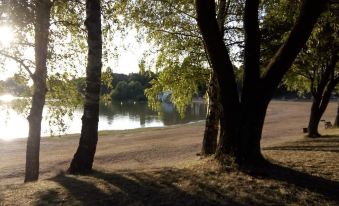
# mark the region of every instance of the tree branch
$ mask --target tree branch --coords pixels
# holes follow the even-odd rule
[[[267,89],[267,93],[268,97],[272,96],[275,89],[278,85],[284,75],[291,66],[293,62],[303,46],[304,46],[309,37],[318,18],[324,9],[326,5],[329,0],[304,0],[299,16],[287,40],[280,48],[276,53],[267,67],[266,71],[263,76],[264,84]]]
[[[321,102],[319,106],[319,109],[323,112],[324,112],[327,106],[331,96],[332,92],[334,89],[339,83],[339,78],[336,78],[329,82],[329,83],[322,97],[321,98]]]
[[[229,2],[231,1],[226,2],[226,0],[218,0],[218,6],[217,21],[219,26],[219,30],[224,34],[224,26],[226,19],[227,13],[227,11],[226,8],[227,10],[229,6]]]
[[[197,38],[201,40],[202,39],[201,36],[199,36],[191,34],[183,33],[185,32],[170,31],[162,29],[158,29],[154,31],[157,31],[170,34],[176,36],[181,36],[190,37]]]
[[[177,13],[183,14],[192,19],[194,20],[198,19],[196,17],[180,9],[179,9],[170,2],[166,0],[155,0],[155,1],[167,3],[169,5],[174,7],[171,7],[175,10],[176,10]],[[180,5],[179,3],[178,5]]]
[[[244,19],[245,42],[244,59],[244,68],[243,85],[242,100],[246,101],[247,98],[251,98],[254,94],[253,89],[258,86],[259,81],[260,77],[260,36],[258,16],[259,0],[247,0],[245,4]]]
[[[20,65],[24,67],[24,68],[29,74],[32,79],[33,79],[34,74],[32,72],[29,67],[29,65],[28,67],[25,63],[25,60],[22,60],[17,57],[13,56],[2,51],[0,51],[0,55],[5,56],[3,57],[9,58],[15,61],[20,64]]]
[[[216,19],[215,2],[214,0],[196,0],[197,19],[199,28],[203,37],[207,51],[209,57],[212,65],[213,70],[217,73],[219,85],[223,88],[223,95],[221,95],[221,101],[223,101],[224,109],[225,114],[232,113],[239,108],[239,98],[233,68],[228,51],[224,43],[222,34],[219,29],[218,23]],[[226,107],[224,106],[229,105]]]

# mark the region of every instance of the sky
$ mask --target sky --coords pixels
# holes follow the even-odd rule
[[[137,51],[129,49],[129,50],[122,53],[118,60],[119,61],[113,62],[110,64],[112,68],[114,73],[125,73],[123,74],[135,73],[139,72],[139,59],[141,58],[142,54],[141,54]]]
[[[108,63],[111,68],[112,68],[114,73],[125,73],[123,74],[135,73],[139,72],[139,62],[141,59],[145,51],[146,52],[150,47],[150,45],[144,42],[138,42],[136,37],[137,33],[137,31],[133,29],[131,29],[128,35],[123,38],[123,41],[119,36],[115,39],[113,41],[115,46],[116,46],[120,47],[119,52],[118,50],[119,55],[118,59],[110,59]]]
[[[137,42],[135,35],[136,35],[136,31],[132,31],[124,40],[119,39],[115,41],[118,46],[126,45],[124,49],[119,49],[119,57],[117,58],[110,59],[107,65],[112,68],[114,73],[122,73],[126,74],[139,72],[139,62],[142,57],[143,53],[149,48],[149,45],[145,43],[141,43]],[[10,27],[6,26],[0,26],[0,45],[1,49],[5,50],[10,47],[11,42],[15,41],[15,37]],[[3,68],[0,69],[0,80],[4,80],[9,77],[13,76],[14,73],[19,71],[19,65],[13,60],[8,59],[5,63]],[[33,50],[26,52],[28,56],[34,57]],[[85,67],[84,72],[85,74]]]

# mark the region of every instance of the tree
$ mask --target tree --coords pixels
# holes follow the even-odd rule
[[[206,118],[206,122],[204,138],[202,146],[202,154],[206,155],[214,153],[219,126],[219,112],[217,100],[217,82],[214,74],[208,70],[209,64],[208,58],[205,52],[197,24],[193,1],[191,0],[180,1],[174,0],[155,0],[149,1],[140,0],[136,1],[122,1],[115,6],[116,15],[120,14],[124,16],[122,25],[131,25],[131,20],[141,35],[146,35],[147,38],[156,48],[158,56],[156,58],[156,70],[159,71],[159,77],[152,81],[152,87],[145,92],[150,104],[153,108],[158,108],[157,98],[159,93],[167,90],[172,92],[171,99],[178,111],[182,113],[188,105],[192,103],[192,98],[196,92],[196,88],[204,81],[208,88],[208,113]],[[224,39],[227,45],[233,45],[241,42],[238,38],[238,27],[229,24],[238,21],[238,13],[239,7],[235,1],[220,0],[218,4],[218,19],[222,32],[225,31]],[[185,64],[187,68],[183,67]],[[190,68],[195,67],[195,69]]]
[[[283,80],[283,84],[291,91],[296,91],[301,94],[309,93],[312,94],[313,99],[308,128],[308,136],[313,137],[319,136],[318,129],[319,122],[329,102],[331,94],[339,81],[338,77],[338,67],[336,66],[338,41],[337,35],[338,31],[338,17],[334,13],[332,6],[330,6],[328,11],[320,17],[308,41],[301,51],[291,68],[287,73]],[[281,1],[267,5],[270,9],[266,9],[266,14],[264,18],[263,33],[266,44],[262,47],[263,55],[262,61],[269,59],[269,55],[273,53],[279,42],[282,42],[284,37],[288,32],[293,23],[293,20],[297,14],[296,10],[289,9],[297,6],[295,2],[285,1]]]
[[[151,81],[152,87],[145,90],[145,93],[148,98],[149,104],[154,108],[159,109],[161,105],[158,98],[158,94],[165,91],[170,91],[171,95],[170,100],[175,106],[181,116],[183,117],[185,113],[187,107],[192,101],[193,95],[198,92],[198,81],[202,84],[206,84],[206,78],[209,74],[209,71],[206,69],[204,70],[200,68],[200,62],[196,65],[191,63],[191,58],[187,57],[182,64],[172,65],[163,69],[159,74],[157,78]]]
[[[87,44],[88,42],[88,55],[86,73],[86,84],[84,108],[84,113],[82,119],[82,124],[81,135],[79,145],[70,165],[69,172],[73,174],[82,173],[87,173],[91,171],[94,159],[98,137],[99,106],[100,96],[101,71],[102,65],[102,42],[101,19],[101,11],[100,0],[86,0],[86,19],[85,23],[88,33]]]
[[[308,137],[319,137],[318,127],[320,120],[328,105],[331,95],[339,81],[339,68],[337,64],[338,58],[338,49],[339,41],[337,36],[338,30],[338,20],[335,14],[327,12],[320,19],[315,28],[309,40],[292,67],[290,74],[285,82],[292,89],[302,91],[310,91],[313,98],[309,120],[308,127]],[[306,81],[306,85],[302,83]]]
[[[58,101],[48,101],[48,124],[57,124],[60,131],[66,128],[62,117],[66,115],[71,116],[79,102],[79,95],[76,91],[76,86],[72,80],[75,76],[71,74],[74,68],[78,69],[82,61],[75,61],[81,59],[82,43],[83,39],[82,28],[79,24],[83,18],[80,14],[82,10],[82,5],[77,1],[70,1],[58,0],[50,1],[44,0],[32,1],[12,0],[6,1],[0,5],[2,10],[5,14],[3,20],[13,28],[16,37],[10,48],[0,49],[0,56],[5,58],[14,60],[26,73],[20,72],[25,78],[27,83],[29,78],[33,79],[31,108],[28,120],[29,122],[29,135],[27,149],[26,176],[30,176],[26,181],[32,181],[37,180],[39,169],[39,153],[40,143],[41,115],[45,102],[45,98],[50,98]],[[24,55],[29,51],[35,51],[35,60]],[[26,101],[18,108],[22,114],[29,101]],[[31,39],[35,39],[35,42],[31,42]],[[73,41],[68,40],[73,37]],[[77,69],[76,74],[80,74]],[[46,76],[48,72],[51,76]]]
[[[305,44],[320,14],[324,10],[327,0],[311,1],[313,0],[305,0],[301,7],[299,16],[294,25],[287,39],[281,46],[265,68],[261,67],[260,62],[260,33],[258,16],[259,10],[259,0],[245,0],[244,15],[245,46],[244,51],[244,69],[242,91],[241,95],[238,92],[235,75],[229,53],[219,29],[216,17],[215,4],[215,0],[196,0],[196,6],[198,25],[202,34],[206,49],[213,68],[217,75],[218,81],[221,86],[220,97],[220,102],[223,110],[220,122],[222,129],[216,155],[217,159],[221,161],[233,160],[241,166],[253,166],[265,162],[261,153],[260,142],[266,111],[274,92],[301,49]]]
[[[36,68],[32,78],[34,85],[32,100],[32,106],[28,117],[29,127],[29,133],[27,141],[26,161],[25,178],[25,182],[36,181],[39,175],[39,156],[40,148],[41,128],[41,124],[43,108],[45,103],[45,98],[47,90],[46,82],[47,74],[47,51],[48,49],[49,35],[50,17],[52,4],[50,0],[40,0],[36,1],[35,8],[35,21],[34,25],[35,37],[35,60]]]
[[[210,155],[215,154],[217,147],[217,138],[219,130],[219,122],[222,110],[219,104],[219,100],[220,90],[217,76],[216,72],[212,70],[210,76],[208,88],[207,92],[208,96],[208,109],[206,118],[206,122],[201,151],[201,155]],[[231,0],[225,1],[227,0],[219,0],[217,8],[218,9],[217,14],[217,21],[219,29],[221,36],[225,37],[225,23],[229,14],[231,4]],[[213,66],[208,58],[210,67]],[[208,53],[206,56],[208,57]]]

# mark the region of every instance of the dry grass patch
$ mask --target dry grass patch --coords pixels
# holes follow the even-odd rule
[[[222,168],[213,160],[208,158],[190,162],[175,168],[163,168],[139,171],[97,171],[87,176],[78,176],[62,174],[50,179],[30,184],[21,184],[9,186],[2,186],[0,194],[1,201],[0,205],[339,205],[339,169],[338,165],[339,153],[339,137],[326,137],[324,138],[307,140],[283,144],[274,147],[264,148],[264,155],[274,163],[264,168],[260,168],[255,172],[250,174],[238,171],[232,168]]]

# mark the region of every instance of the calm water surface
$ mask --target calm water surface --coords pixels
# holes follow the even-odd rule
[[[100,105],[99,130],[120,130],[150,127],[160,127],[197,121],[204,119],[206,114],[206,105],[202,102],[194,102],[188,109],[184,118],[180,118],[179,114],[176,111],[172,104],[163,103],[159,112],[152,111],[147,105],[147,103],[114,103],[107,105]],[[0,139],[9,140],[16,138],[23,138],[27,137],[28,131],[28,123],[25,115],[19,113],[12,109],[11,106],[14,100],[9,97],[4,98],[0,96]],[[81,123],[82,109],[80,108],[75,111],[73,119],[65,116],[64,121],[68,127],[66,131],[62,132],[58,131],[57,126],[49,126],[46,112],[45,112],[42,124],[42,136],[49,136],[51,129],[56,135],[76,133],[80,133],[81,127]]]

